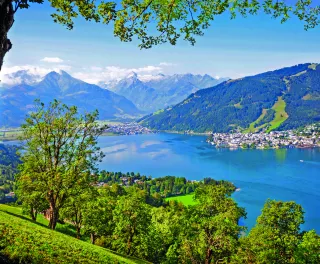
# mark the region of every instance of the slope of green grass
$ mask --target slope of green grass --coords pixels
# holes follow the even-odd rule
[[[256,127],[255,129],[255,124],[259,123],[265,116],[267,112],[267,109],[263,109],[261,115],[257,118],[259,119],[257,119],[248,126],[250,127],[242,132],[247,133],[254,133],[257,129]]]
[[[190,194],[186,195],[178,196],[166,198],[167,201],[177,201],[182,203],[186,206],[191,205],[195,205],[196,203],[197,202],[193,200],[194,194]]]
[[[274,111],[275,109],[275,118],[270,122],[270,126],[268,128],[267,132],[269,132],[277,128],[289,117],[285,110],[286,106],[286,102],[283,100],[281,96],[279,96],[277,101],[272,108]]]
[[[45,220],[40,218],[40,223],[35,223],[20,214],[21,209],[4,205],[0,205],[0,243],[1,247],[0,254],[5,256],[12,261],[26,263],[113,263],[148,263],[141,260],[125,256],[74,238],[56,231],[53,231],[43,226],[41,222]]]
[[[159,110],[153,113],[153,115],[157,115],[165,111],[163,109],[159,109]]]
[[[263,109],[262,114],[255,121],[251,123],[247,129],[242,132],[247,133],[253,133],[258,131],[263,128],[268,126],[267,132],[269,132],[279,127],[288,117],[288,115],[285,110],[286,106],[286,102],[283,100],[282,96],[279,96],[277,101],[275,103],[272,108],[275,112],[273,121],[267,122],[257,127],[256,128],[256,124],[259,124],[260,121],[263,120],[267,113],[267,109]]]
[[[22,217],[31,221],[31,217],[27,216],[22,213],[22,208],[20,207],[12,206],[1,204],[0,205],[0,211],[4,212],[21,217]],[[56,230],[57,231],[71,236],[76,237],[76,231],[73,225],[69,224],[63,224],[57,223]],[[47,227],[49,222],[43,215],[39,214],[38,215],[37,220],[37,224]],[[82,240],[90,241],[90,239],[83,236]]]

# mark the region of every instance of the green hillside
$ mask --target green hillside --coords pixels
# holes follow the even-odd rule
[[[288,117],[288,115],[285,110],[286,106],[286,102],[283,100],[282,96],[279,96],[277,100],[273,106],[269,109],[263,109],[261,114],[258,119],[253,122],[250,124],[248,129],[244,130],[245,133],[251,132],[251,133],[260,131],[261,129],[266,128],[267,128],[267,132],[269,132],[278,128]]]
[[[35,223],[20,214],[20,208],[16,208],[4,205],[0,205],[0,243],[1,247],[0,254],[0,262],[2,256],[14,263],[18,262],[27,263],[99,263],[148,263],[134,258],[129,258],[120,254],[111,251],[74,238],[70,236],[49,229],[41,225],[41,223]],[[40,222],[46,220],[42,219]]]
[[[155,115],[150,115],[142,119],[141,123],[148,127],[159,130],[185,131],[190,130],[196,132],[227,132],[237,128],[245,132],[252,132],[265,128],[269,131],[276,129],[290,129],[317,122],[320,120],[320,68],[319,64],[302,64],[291,67],[285,68],[235,80],[230,80],[211,88],[201,90],[191,95],[185,100],[175,106]]]

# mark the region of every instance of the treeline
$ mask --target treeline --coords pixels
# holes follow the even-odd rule
[[[17,156],[18,147],[9,145],[0,144],[0,202],[12,201],[12,198],[6,197],[6,195],[14,190],[14,176],[17,172],[17,167],[20,162],[18,154]]]
[[[92,243],[129,256],[134,256],[155,263],[216,263],[220,261],[224,263],[302,263],[320,263],[320,237],[314,231],[300,232],[300,226],[304,221],[302,207],[294,202],[282,202],[268,200],[265,205],[255,227],[245,236],[246,227],[238,225],[240,218],[247,216],[245,209],[238,206],[231,196],[234,191],[224,184],[216,184],[212,182],[198,187],[195,192],[196,205],[186,207],[182,204],[175,201],[171,201],[167,203],[159,202],[161,197],[154,195],[150,197],[147,192],[134,186],[124,187],[117,184],[100,188],[94,188],[70,199],[63,208],[59,218],[59,222],[67,221],[75,226],[78,239],[82,236],[89,236]]]
[[[183,195],[193,193],[197,188],[203,184],[215,184],[215,185],[223,183],[227,185],[228,183],[234,191],[236,188],[232,183],[221,181],[217,181],[213,179],[209,178],[205,178],[200,182],[198,181],[188,180],[184,177],[166,176],[152,179],[151,176],[140,175],[140,173],[128,172],[126,174],[119,172],[110,172],[102,170],[98,177],[98,181],[109,185],[118,184],[124,186],[134,186],[142,190],[146,191],[148,195],[159,194],[163,197],[169,197],[179,195]]]

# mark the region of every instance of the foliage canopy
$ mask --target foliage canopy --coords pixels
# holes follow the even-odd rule
[[[74,25],[74,19],[80,16],[90,21],[101,22],[105,24],[114,23],[114,35],[122,41],[131,41],[134,36],[138,38],[140,42],[140,48],[149,48],[155,45],[168,42],[173,45],[181,38],[189,42],[193,45],[196,41],[195,37],[203,35],[205,30],[209,27],[216,17],[224,13],[228,13],[232,19],[241,16],[255,15],[260,12],[264,12],[274,18],[279,18],[282,23],[294,16],[303,21],[305,29],[316,27],[319,23],[320,6],[315,4],[312,0],[295,0],[290,3],[284,0],[265,0],[261,1],[257,0],[221,0],[217,1],[197,0],[146,0],[98,1],[90,0],[82,1],[48,0],[56,11],[52,16],[55,22],[65,25],[68,29],[72,29]],[[31,2],[43,3],[43,0],[16,0],[17,6],[21,8],[28,8]],[[156,32],[150,35],[150,30]]]
[[[97,146],[97,137],[103,132],[104,128],[100,126],[95,122],[99,112],[88,113],[84,116],[78,115],[76,107],[69,107],[55,100],[47,108],[42,102],[37,102],[36,107],[36,111],[32,112],[22,127],[23,133],[22,139],[25,141],[24,150],[21,156],[22,163],[19,168],[18,183],[25,202],[27,197],[33,196],[37,193],[37,198],[46,200],[50,212],[50,226],[53,230],[59,217],[60,210],[67,202],[70,197],[79,195],[87,190],[95,179],[92,177],[97,169],[96,164],[102,159],[103,155]],[[30,199],[30,201],[36,201],[39,199]]]

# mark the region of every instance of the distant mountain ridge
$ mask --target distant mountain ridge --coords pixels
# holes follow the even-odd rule
[[[100,86],[108,89],[116,93],[124,96],[130,100],[141,110],[147,112],[151,112],[159,110],[175,104],[183,100],[192,93],[202,89],[214,86],[224,81],[229,78],[216,79],[208,75],[179,74],[167,75],[159,74],[155,76],[145,77],[140,77],[135,73],[133,72],[126,77],[120,80],[107,83],[99,83]]]
[[[8,87],[21,84],[26,84],[31,85],[40,81],[42,78],[37,74],[30,73],[28,70],[19,70],[10,74],[6,74],[5,77],[5,83],[1,80],[0,84],[0,88],[1,86],[5,87]]]
[[[54,72],[48,73],[40,82],[30,85],[24,83],[8,88],[0,90],[0,127],[5,126],[19,126],[24,120],[27,113],[33,110],[34,100],[38,98],[46,104],[56,98],[69,105],[76,105],[81,113],[89,111],[99,110],[99,119],[129,118],[134,116],[141,115],[141,113],[132,102],[124,97],[102,88],[96,85],[90,84],[74,78],[66,72],[62,71],[60,73]]]
[[[174,106],[145,117],[142,121],[142,124],[153,129],[185,131],[189,130],[197,132],[225,132],[237,129],[244,130],[253,132],[264,129],[270,130],[275,129],[290,129],[315,122],[320,121],[320,64],[315,64],[307,63],[259,74],[234,80],[226,81],[214,87],[198,91],[192,94],[186,99]]]

